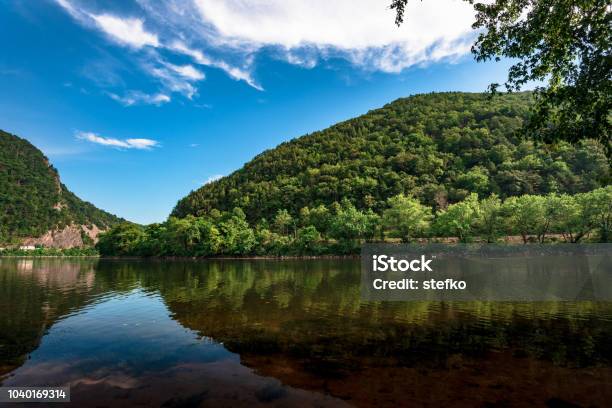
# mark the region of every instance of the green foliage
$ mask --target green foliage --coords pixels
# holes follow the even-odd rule
[[[484,197],[490,191],[488,171],[486,168],[480,166],[476,166],[465,173],[458,176],[455,184],[458,189],[464,190],[467,192],[474,192]]]
[[[300,210],[308,206],[308,212],[321,211],[321,205],[330,210],[333,203],[346,199],[360,211],[370,210],[379,215],[386,209],[388,198],[401,194],[415,198],[422,204],[438,210],[464,199],[473,191],[482,198],[496,193],[500,199],[527,194],[543,195],[551,193],[577,194],[607,185],[610,180],[610,169],[602,145],[594,140],[584,140],[574,145],[564,142],[547,145],[521,139],[518,132],[529,118],[533,97],[528,93],[503,94],[491,99],[483,94],[455,93],[438,93],[404,98],[354,119],[340,123],[322,131],[298,138],[258,155],[241,169],[226,177],[192,192],[177,203],[171,215],[182,218],[190,214],[196,216],[210,214],[212,210],[229,211],[238,206],[243,209],[249,222],[253,225],[263,218],[272,221],[272,231],[286,233],[273,223],[280,210],[285,210],[294,220],[301,217]],[[329,225],[324,225],[320,219],[326,216],[319,213],[307,225],[314,225],[321,234],[328,234]],[[281,227],[294,229],[294,225]]]
[[[520,234],[524,243],[528,242],[529,235],[535,231],[539,236],[545,225],[545,209],[544,204],[545,198],[540,196],[524,195],[519,197],[511,197],[505,201],[502,208],[507,221],[507,227],[510,232]]]
[[[319,244],[321,240],[321,235],[314,226],[310,225],[302,228],[297,232],[297,237],[295,242],[295,246],[299,254],[317,254],[319,251]]]
[[[385,229],[389,231],[389,237],[401,238],[402,242],[409,242],[416,237],[423,237],[429,229],[432,218],[431,208],[424,206],[417,200],[401,194],[388,199],[388,206],[390,207],[383,212],[383,225]]]
[[[119,256],[141,255],[141,245],[147,241],[147,236],[143,227],[132,223],[125,222],[115,226],[107,232],[100,235],[99,240],[96,246],[101,254]],[[168,241],[165,236],[164,242]]]
[[[598,229],[600,242],[610,242],[612,239],[612,186],[608,186],[583,194],[577,195],[577,200],[582,209],[582,216],[589,227]]]
[[[306,226],[310,225],[314,226],[317,230],[323,234],[327,234],[329,230],[331,217],[329,210],[326,206],[322,204],[312,209],[305,207],[300,210],[300,216],[301,226]]]
[[[196,247],[195,256],[211,256],[219,253],[223,245],[223,238],[217,225],[210,220],[203,218],[198,218],[196,222],[199,232],[199,237],[200,241]]]
[[[515,234],[521,234],[524,244],[531,241],[546,242],[561,235],[565,241],[574,243],[586,238],[603,242],[609,239],[612,225],[612,185],[585,193],[573,195],[551,193],[545,196],[524,195],[501,200],[496,194],[480,199],[476,193],[469,194],[464,200],[437,211],[434,218],[432,208],[420,204],[418,200],[401,194],[390,198],[381,218],[371,210],[359,210],[347,200],[333,204],[328,208],[321,205],[312,210],[307,207],[300,209],[298,218],[287,217],[288,211],[279,210],[275,219],[275,230],[271,231],[265,219],[260,220],[253,226],[247,222],[244,212],[237,207],[230,212],[212,211],[199,217],[189,216],[182,219],[171,217],[164,223],[142,227],[128,223],[120,224],[101,236],[97,247],[102,255],[177,256],[197,257],[266,255],[271,256],[336,254],[358,254],[362,242],[374,240],[379,232],[381,237],[399,238],[405,242],[429,239],[454,238],[461,242],[482,241],[491,243]],[[299,226],[295,232],[289,225]]]
[[[290,237],[281,235],[273,232],[265,228],[256,230],[255,235],[256,242],[255,251],[254,251],[256,255],[262,255],[281,256],[291,254],[291,241]]]
[[[446,210],[442,210],[438,212],[434,225],[434,229],[440,236],[453,236],[458,238],[460,242],[468,242],[473,239],[480,216],[480,206],[478,200],[478,194],[472,193],[463,201],[449,206]]]
[[[548,83],[536,89],[536,103],[527,128],[535,138],[547,141],[562,139],[572,142],[584,138],[598,138],[610,152],[610,121],[612,86],[610,79],[612,32],[610,26],[612,17],[609,0],[586,0],[578,1],[556,0],[497,0],[489,4],[473,1],[477,14],[473,29],[482,29],[472,49],[478,61],[504,57],[516,59],[514,65],[510,68],[505,86],[510,90],[520,90],[526,83],[534,81],[544,81]]]
[[[465,0],[474,5],[476,13],[473,29],[478,30],[478,36],[471,50],[477,61],[512,59],[515,63],[510,67],[505,87],[511,91],[520,90],[524,85],[534,82],[547,84],[536,88],[536,103],[526,129],[537,140],[551,141],[558,140],[574,141],[587,138],[598,138],[605,147],[609,158],[612,153],[611,131],[612,84],[610,80],[612,32],[611,28],[612,16],[609,0],[586,0],[578,1],[556,0],[498,0],[486,2]],[[396,24],[402,24],[406,4],[410,0],[391,0],[391,8],[396,10]],[[495,92],[499,85],[493,83],[490,88]]]
[[[334,206],[333,216],[331,218],[329,230],[329,236],[335,239],[342,244],[342,252],[351,252],[358,247],[359,240],[363,239],[370,240],[375,236],[377,227],[380,218],[370,210],[364,212],[357,209],[347,200],[343,200],[342,204]]]
[[[219,230],[221,231],[223,238],[223,253],[230,255],[235,255],[250,254],[256,243],[254,233],[247,222],[244,212],[239,208],[235,208],[231,213],[226,215],[221,222]]]
[[[167,238],[166,231],[167,226],[164,224],[155,223],[149,225],[144,228],[146,237],[146,239],[140,243],[138,255],[147,256],[161,256],[167,253],[165,246],[165,243]],[[100,248],[100,242],[104,242],[104,240],[108,238],[101,234],[98,246]]]
[[[192,216],[189,216],[183,219],[179,219],[171,216],[165,224],[164,242],[166,243],[164,250],[171,254],[178,256],[187,256],[194,253],[197,245],[201,239],[200,229],[196,218]]]
[[[572,196],[565,194],[557,196],[549,203],[555,205],[556,209],[555,213],[556,217],[553,221],[552,232],[562,234],[567,242],[571,242],[575,243],[580,241],[587,233],[593,229],[587,218],[584,217],[583,208],[579,201],[578,196]]]
[[[293,226],[293,219],[286,209],[280,209],[277,213],[274,219],[274,225],[276,232],[280,234],[287,235],[289,231]]]
[[[501,201],[497,195],[494,194],[489,197],[484,199],[479,202],[479,207],[477,225],[477,230],[480,236],[488,243],[494,243],[503,233],[503,218]]]
[[[64,227],[72,223],[82,225],[96,225],[102,230],[118,223],[122,220],[81,200],[68,190],[60,181],[58,174],[41,151],[25,140],[0,130],[0,243],[18,243],[22,238],[39,236],[52,229]]]

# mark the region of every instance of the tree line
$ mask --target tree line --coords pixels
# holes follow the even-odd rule
[[[559,241],[574,243],[587,241],[609,242],[612,238],[612,185],[576,195],[551,193],[546,195],[525,195],[509,197],[503,200],[495,194],[480,199],[476,193],[469,194],[464,200],[437,210],[423,204],[416,198],[401,193],[386,200],[386,207],[381,213],[357,208],[347,199],[326,206],[302,207],[296,215],[284,209],[278,210],[272,219],[263,218],[254,223],[249,223],[243,210],[239,207],[224,212],[214,209],[200,216],[189,215],[183,218],[170,217],[167,221],[143,226],[123,222],[102,235],[96,247],[103,256],[193,256],[197,257],[265,255],[272,256],[295,255],[347,254],[357,253],[362,242],[394,242],[447,241],[449,237],[458,242],[497,242],[507,236],[520,236],[523,243]]]

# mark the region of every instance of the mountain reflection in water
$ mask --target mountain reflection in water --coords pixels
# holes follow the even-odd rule
[[[612,303],[582,302],[495,303],[477,302],[361,302],[359,260],[239,261],[167,261],[39,259],[0,259],[0,373],[3,386],[71,385],[73,406],[155,406],[172,407],[273,405],[288,406],[551,406],[568,403],[584,406],[607,406],[612,396]]]

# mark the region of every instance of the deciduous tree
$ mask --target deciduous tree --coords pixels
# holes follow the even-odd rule
[[[430,208],[423,205],[416,199],[401,194],[390,198],[387,201],[389,208],[384,211],[382,219],[384,228],[389,231],[389,236],[397,238],[401,238],[402,242],[408,242],[417,237],[423,237],[428,233],[431,221],[433,217]]]

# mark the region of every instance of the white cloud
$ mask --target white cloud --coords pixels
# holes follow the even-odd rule
[[[151,76],[158,78],[160,81],[169,91],[179,93],[190,99],[196,94],[197,90],[191,83],[192,79],[188,78],[172,69],[165,67],[169,64],[158,65],[154,65],[150,63],[145,64],[145,68]]]
[[[102,145],[107,146],[125,149],[137,149],[146,150],[159,145],[157,141],[149,139],[140,138],[120,139],[103,137],[91,132],[77,132],[75,136],[79,139]]]
[[[169,47],[173,50],[189,56],[193,58],[198,64],[205,65],[212,65],[213,61],[208,57],[203,54],[200,50],[190,48],[180,40],[176,40],[171,43]]]
[[[171,101],[170,96],[162,93],[152,94],[148,94],[138,91],[129,91],[122,96],[109,92],[108,95],[113,99],[119,102],[125,106],[129,106],[143,104],[150,104],[159,106],[163,104]]]
[[[207,178],[207,180],[202,184],[205,185],[211,183],[220,179],[224,177],[224,176],[220,174],[216,174]]]
[[[226,72],[231,78],[238,80],[243,80],[252,87],[260,91],[263,91],[263,87],[262,87],[256,82],[251,78],[251,74],[247,71],[230,65],[223,61],[217,61],[212,65],[219,68]]]
[[[198,67],[210,67],[219,69],[235,80],[242,81],[259,90],[264,89],[254,78],[255,66],[253,62],[259,53],[266,52],[291,64],[313,69],[322,60],[341,58],[364,70],[397,73],[411,66],[444,60],[452,61],[468,53],[474,34],[471,25],[474,19],[474,9],[465,0],[445,0],[409,1],[405,11],[405,22],[398,28],[394,23],[394,11],[389,8],[390,1],[361,0],[136,0],[140,14],[124,15],[115,11],[93,9],[96,3],[85,0],[56,0],[67,12],[84,25],[101,30],[115,41],[141,53],[148,63],[144,64],[146,72],[158,79],[169,92],[178,92],[190,98],[197,92],[195,82],[204,79],[204,73]],[[188,56],[193,64],[177,63],[176,58]]]
[[[166,65],[172,70],[181,76],[190,80],[198,81],[204,79],[204,74],[195,68],[191,65],[183,65],[181,66],[168,63]]]
[[[234,44],[248,44],[259,47],[276,46],[284,48],[288,62],[313,67],[312,48],[319,50],[319,57],[339,56],[365,68],[391,72],[397,72],[411,65],[459,56],[469,51],[465,46],[466,39],[472,35],[471,24],[474,18],[472,6],[461,0],[409,1],[406,10],[404,23],[400,28],[394,25],[394,11],[388,8],[388,3],[369,0],[249,0],[195,0],[202,19],[214,27],[220,40],[230,46]]]
[[[80,20],[82,19],[82,13],[74,7],[73,6],[68,0],[56,0],[56,3],[61,7],[74,18]]]
[[[301,66],[310,69],[314,68],[317,64],[318,56],[316,53],[309,52],[304,52],[304,50],[295,53],[288,49],[284,54],[284,59],[291,64]]]
[[[145,46],[159,47],[159,42],[157,35],[146,31],[143,26],[143,20],[136,18],[122,18],[106,14],[97,15],[92,14],[90,15],[103,31],[115,40],[126,45],[138,48]]]
[[[132,139],[127,139],[125,140],[128,145],[132,148],[141,149],[150,149],[150,148],[158,146],[158,142],[154,140],[141,138],[130,138]]]
[[[417,49],[423,49],[437,41],[444,38],[456,38],[471,30],[470,26],[474,13],[469,5],[461,0],[409,1],[405,14],[406,20],[400,28],[393,25],[394,11],[388,8],[388,2],[374,2],[370,0],[313,0],[309,1],[297,0],[195,0],[202,18],[214,25],[222,36],[263,44],[275,44],[290,48],[310,44],[336,47],[344,49],[363,49],[371,47],[383,47],[396,43],[410,43]]]
[[[191,57],[196,63],[207,66],[211,66],[222,70],[235,80],[241,80],[258,90],[262,91],[263,89],[252,77],[248,70],[242,69],[231,65],[224,61],[212,59],[206,56],[199,50],[188,47],[184,42],[177,40],[172,43],[169,48],[175,51]]]

